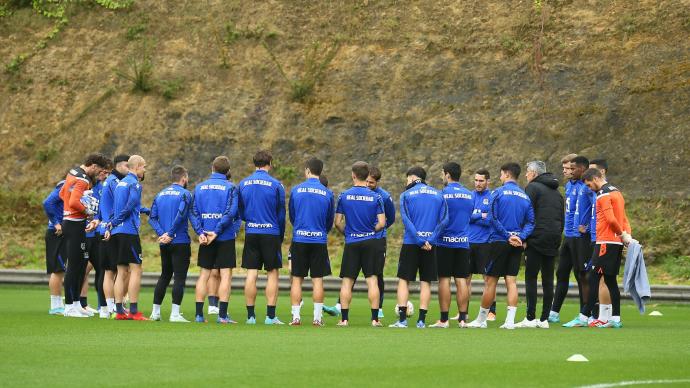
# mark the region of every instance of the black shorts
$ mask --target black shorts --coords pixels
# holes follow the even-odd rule
[[[578,268],[579,271],[582,272],[586,271],[588,264],[591,258],[592,252],[592,248],[591,235],[588,233],[582,235],[582,237],[575,238],[574,241],[576,255],[576,259],[573,264],[573,268]]]
[[[282,256],[281,247],[282,243],[280,236],[263,234],[246,234],[242,260],[242,268],[249,269],[264,269],[267,271],[282,268]]]
[[[87,237],[86,242],[86,256],[87,260],[91,263],[94,269],[100,268],[100,246],[99,242],[101,239],[100,235],[96,234],[95,236],[91,237]]]
[[[327,246],[325,243],[309,243],[293,242],[290,248],[291,268],[291,275],[303,278],[309,276],[313,278],[321,278],[332,274],[331,270]]]
[[[387,241],[385,237],[384,238],[376,239],[378,246],[376,261],[375,274],[381,277],[383,276],[383,271],[385,266],[385,262],[387,250]]]
[[[420,281],[430,282],[437,280],[437,262],[436,253],[437,247],[432,247],[432,250],[428,251],[424,250],[415,244],[403,244],[401,248],[397,276],[398,278],[409,281],[415,281],[418,271]]]
[[[198,253],[198,266],[205,269],[217,269],[236,268],[236,260],[235,239],[231,240],[222,241],[214,240],[210,245],[200,245]]]
[[[118,257],[117,244],[114,240],[115,236],[111,236],[110,240],[106,241],[102,239],[99,243],[99,257],[101,261],[101,267],[104,271],[108,271],[117,272],[117,267]]]
[[[45,236],[46,258],[46,273],[48,274],[65,272],[66,268],[66,259],[65,246],[62,235],[59,236],[55,234],[55,230],[47,229]]]
[[[490,243],[490,259],[487,265],[487,270],[486,275],[494,277],[517,276],[519,272],[521,258],[523,251],[523,247],[513,247],[507,242],[498,241]]]
[[[438,246],[436,249],[438,276],[448,278],[452,277],[457,278],[467,278],[471,275],[470,268],[469,249],[463,248],[454,248]]]
[[[602,272],[606,275],[618,276],[621,265],[623,246],[618,244],[607,244],[604,243],[600,244],[596,244],[595,249],[596,256],[593,260],[593,264],[594,270]]]
[[[125,234],[116,234],[111,237],[117,248],[117,266],[127,266],[130,264],[142,264],[142,252],[139,235]]]
[[[190,264],[191,252],[191,248],[190,243],[176,243],[174,244],[170,244],[160,245],[161,265],[162,270],[170,269],[174,273],[184,272],[186,275]]]
[[[470,269],[472,274],[480,274],[484,275],[486,272],[486,267],[489,261],[490,255],[490,243],[470,243]]]
[[[376,275],[377,259],[377,255],[379,251],[379,244],[376,239],[369,239],[363,241],[345,244],[344,248],[340,274],[340,278],[347,278],[356,279],[360,271],[364,274],[365,278]]]

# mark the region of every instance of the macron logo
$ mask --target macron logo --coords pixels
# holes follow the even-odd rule
[[[296,235],[306,237],[321,237],[323,236],[323,232],[319,231],[314,231],[298,230],[297,232],[296,230]]]
[[[265,229],[274,227],[273,226],[273,225],[269,223],[260,223],[248,222],[247,224],[246,222],[246,227],[251,228]]]
[[[420,237],[430,237],[432,234],[432,232],[418,231],[417,234]]]
[[[202,219],[220,219],[222,218],[222,214],[218,213],[202,213],[201,216]]]
[[[464,243],[468,242],[468,237],[453,237],[445,236],[442,238],[443,242],[454,243]]]

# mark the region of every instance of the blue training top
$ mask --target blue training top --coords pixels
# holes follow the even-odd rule
[[[469,241],[471,244],[484,243],[488,243],[491,232],[491,224],[488,217],[482,217],[483,212],[488,216],[490,205],[491,191],[487,189],[480,192],[474,190],[472,193],[474,205],[474,209],[470,220],[469,233]]]
[[[448,206],[440,191],[432,187],[421,181],[417,181],[412,187],[405,191],[400,196],[400,211],[404,226],[404,233],[403,244],[414,244],[422,247],[427,241],[433,245],[437,245],[438,239],[441,233],[445,228],[448,221]]]
[[[220,241],[226,241],[236,239],[236,233],[234,229],[234,223],[238,213],[239,205],[238,191],[235,185],[228,180],[225,174],[217,173],[213,172],[207,180],[200,183],[195,187],[192,211],[194,219],[193,226],[198,236],[206,232],[213,232],[217,234],[216,240]],[[195,226],[194,222],[198,222]]]
[[[99,210],[97,216],[97,218],[101,221],[98,228],[98,232],[103,236],[105,233],[106,225],[108,224],[113,216],[114,194],[115,189],[119,181],[118,177],[112,172],[104,181],[99,203]]]
[[[281,240],[284,238],[286,214],[285,203],[285,192],[282,184],[265,170],[256,170],[253,174],[247,177],[240,182],[239,189],[239,210],[241,218],[245,221],[245,234],[264,234],[280,236]]]
[[[346,244],[359,242],[376,238],[375,227],[378,221],[377,216],[380,214],[385,214],[383,200],[379,194],[363,186],[354,186],[339,195],[336,209],[336,213],[344,215],[345,219],[345,242]]]
[[[131,234],[135,235],[139,233],[140,225],[140,212],[142,188],[137,177],[134,173],[129,172],[117,185],[114,191],[114,196],[113,217],[110,221],[112,229],[111,234]]]
[[[395,209],[394,202],[390,194],[385,190],[379,187],[373,190],[379,194],[382,198],[384,206],[384,211],[386,219],[386,223],[385,228],[376,234],[376,238],[385,238],[387,235],[387,230],[395,221]]]
[[[526,193],[513,181],[508,181],[502,186],[493,191],[491,197],[491,204],[487,218],[490,220],[492,228],[490,242],[501,241],[507,241],[511,235],[516,235],[524,242],[530,235],[534,228],[534,211],[530,200]]]
[[[573,216],[573,227],[580,236],[582,235],[579,231],[579,226],[581,225],[585,226],[585,233],[589,233],[591,226],[591,214],[593,202],[592,201],[592,191],[582,182],[578,189],[577,193],[575,209]],[[593,201],[597,201],[595,197]]]
[[[577,202],[578,190],[582,182],[578,180],[574,181],[569,179],[565,186],[565,216],[564,233],[565,237],[580,237],[580,234],[577,229],[577,225],[574,226],[575,222],[574,217],[575,209]]]
[[[450,182],[442,191],[443,195],[448,207],[448,223],[441,235],[437,245],[452,248],[469,248],[469,240],[468,236],[470,220],[474,210],[474,200],[471,192],[458,182]]]
[[[291,191],[289,203],[289,217],[293,227],[293,234],[292,241],[303,243],[320,243],[325,244],[327,241],[327,236],[333,225],[334,215],[334,196],[331,190],[322,185],[318,178],[310,178],[294,187]]]
[[[198,221],[191,211],[192,204],[193,200],[190,192],[180,185],[175,183],[165,188],[158,193],[154,199],[151,208],[151,213],[149,217],[149,223],[159,237],[165,234],[172,238],[171,244],[182,244],[191,242],[188,230],[188,220],[192,219],[192,224],[198,223]]]
[[[44,211],[48,219],[47,229],[54,230],[56,224],[61,224],[63,217],[63,202],[59,195],[59,193],[65,181],[63,180],[58,182],[54,189],[50,192],[43,202]]]

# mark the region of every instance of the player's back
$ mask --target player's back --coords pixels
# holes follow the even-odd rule
[[[333,207],[333,193],[327,188],[321,184],[318,178],[310,178],[296,186],[291,191],[289,208],[291,221],[293,224],[293,241],[298,242],[310,242],[325,243],[327,240],[327,234],[332,225],[334,208]]]
[[[232,197],[236,194],[236,187],[227,178],[225,174],[216,173],[212,173],[210,177],[196,186],[194,192],[194,200],[193,209],[204,231],[214,231],[221,220],[229,204],[232,206],[231,201],[238,199]],[[236,238],[232,227],[228,227],[216,238],[220,241],[224,241]]]
[[[448,223],[443,231],[439,240],[438,245],[443,246],[469,248],[468,235],[470,218],[474,209],[474,200],[471,192],[458,182],[451,182],[442,191],[443,195],[448,207]]]
[[[382,198],[379,194],[366,187],[360,186],[354,186],[339,195],[336,213],[345,215],[345,242],[348,243],[367,240],[374,237],[378,214],[384,214]]]
[[[119,181],[114,190],[113,215],[111,222],[114,226],[111,234],[138,234],[140,226],[141,186],[136,175],[130,172],[123,179]]]
[[[444,205],[444,198],[439,190],[424,183],[420,182],[401,194],[401,202],[400,207],[403,220],[408,219],[414,226],[418,237],[423,239],[432,236],[441,219],[442,212]],[[404,244],[417,244],[417,237],[413,236],[411,231],[406,226],[404,234]]]
[[[267,171],[261,170],[257,170],[251,175],[240,182],[239,190],[240,210],[241,215],[245,223],[245,234],[265,234],[280,235],[282,231],[283,226],[279,225],[284,221],[285,204],[284,191],[282,184],[276,179],[271,176]]]

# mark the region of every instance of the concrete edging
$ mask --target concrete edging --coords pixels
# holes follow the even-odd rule
[[[0,269],[0,284],[31,285],[48,284],[48,276],[44,271],[36,270],[24,270]],[[653,301],[681,301],[690,302],[690,286],[664,285],[651,285],[652,297]],[[324,286],[327,291],[340,291],[341,279],[331,276],[324,278]],[[152,287],[157,283],[159,273],[145,272],[142,277],[142,286]],[[397,278],[385,278],[385,293],[394,293],[397,286]],[[233,275],[232,288],[236,290],[244,287],[245,275]],[[279,283],[280,290],[285,291],[289,290],[289,276],[281,275]],[[474,280],[471,293],[478,295],[482,293],[482,285],[480,280]],[[187,279],[186,287],[193,287],[198,278],[198,274],[190,274]],[[578,296],[576,284],[571,284],[567,296],[574,298]],[[366,291],[366,284],[360,279],[355,286],[355,291],[360,292]],[[497,295],[506,295],[506,290],[504,284],[498,284]],[[412,282],[409,290],[413,293],[419,291],[419,282]],[[518,284],[518,291],[520,295],[525,295],[525,285],[521,280]],[[265,287],[266,277],[260,275],[257,284],[259,288]],[[311,290],[311,282],[307,279],[304,283],[304,290]],[[630,299],[629,294],[624,294],[621,287],[621,294],[623,298]],[[437,284],[432,284],[432,292],[437,293]],[[538,291],[541,296],[541,286]],[[93,282],[93,273],[91,277]]]

